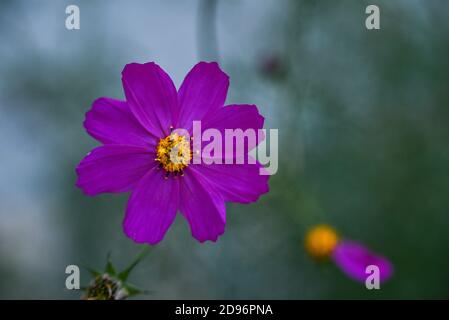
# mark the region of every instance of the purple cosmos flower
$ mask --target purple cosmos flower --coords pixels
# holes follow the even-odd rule
[[[376,265],[379,269],[380,282],[383,282],[389,279],[393,273],[393,267],[389,260],[377,254],[372,252],[362,244],[346,240],[341,240],[334,228],[326,224],[321,224],[315,226],[308,231],[305,238],[305,247],[308,253],[313,257],[317,259],[324,259],[331,258],[342,271],[351,278],[364,283],[367,278],[366,268],[371,265]]]
[[[192,135],[192,123],[196,120],[201,121],[202,129],[214,128],[224,135],[225,129],[262,129],[264,120],[254,105],[224,105],[229,84],[229,78],[216,63],[199,62],[187,75],[178,92],[170,78],[157,64],[151,62],[143,64],[133,63],[126,65],[122,73],[122,79],[126,102],[109,98],[100,98],[94,102],[91,110],[86,115],[84,125],[88,133],[103,144],[90,152],[75,169],[78,175],[76,185],[88,195],[108,193],[131,192],[126,211],[123,228],[126,235],[139,243],[155,244],[162,240],[179,210],[189,223],[193,237],[202,242],[209,240],[216,241],[219,235],[224,234],[226,219],[225,202],[251,203],[268,191],[268,175],[259,175],[260,164],[195,164],[190,161],[193,152],[191,140],[184,136],[172,133],[172,128],[184,128]],[[168,156],[175,146],[182,160],[175,163]]]

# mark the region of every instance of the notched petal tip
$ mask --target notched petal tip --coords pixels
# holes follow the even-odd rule
[[[139,244],[157,245],[159,243],[164,239],[165,234],[159,235],[161,236],[154,237],[148,238],[150,237],[143,237],[138,235],[133,227],[128,226],[125,222],[127,220],[124,220],[122,224],[122,229],[126,236],[136,243]]]
[[[216,243],[221,236],[225,233],[225,225],[222,231],[219,231],[212,236],[208,238],[209,237],[201,237],[197,235],[196,236],[193,232],[191,233],[192,237],[202,244],[209,242]]]
[[[140,63],[136,62],[132,62],[125,65],[121,73],[123,78],[124,73],[134,68],[141,68],[147,66],[155,67],[159,69],[162,69],[158,64],[153,61],[149,61],[151,62]]]
[[[75,168],[75,172],[77,176],[76,178],[75,185],[75,186],[81,190],[83,194],[87,196],[92,197],[96,195],[96,193],[89,191],[89,185],[84,182],[82,182],[83,180],[81,176],[82,172],[82,162],[84,161],[81,161]],[[86,158],[88,156],[87,154]]]
[[[193,69],[197,67],[212,68],[218,69],[218,70],[224,74],[229,78],[229,77],[221,68],[218,62],[216,61],[200,61],[191,69]]]

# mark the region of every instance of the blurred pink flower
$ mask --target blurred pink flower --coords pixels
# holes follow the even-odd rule
[[[317,259],[332,259],[337,266],[348,276],[353,279],[364,283],[368,275],[366,271],[368,266],[373,265],[379,267],[379,276],[381,282],[387,281],[393,274],[393,266],[388,259],[371,251],[365,246],[359,243],[353,241],[341,240],[334,228],[325,224],[321,224],[315,226],[308,231],[305,238],[305,247],[307,252],[313,257]]]

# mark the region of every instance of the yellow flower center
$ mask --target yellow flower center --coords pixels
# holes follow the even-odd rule
[[[169,173],[179,174],[183,175],[183,169],[188,166],[189,163],[192,158],[192,155],[190,145],[190,141],[184,136],[180,135],[176,133],[173,133],[166,137],[160,140],[156,148],[156,160],[160,163],[159,167],[164,169],[167,172],[166,177],[168,177]]]
[[[322,224],[323,225],[318,225],[309,230],[305,238],[305,247],[308,253],[313,257],[319,259],[327,258],[331,255],[339,240],[338,234],[331,226]]]

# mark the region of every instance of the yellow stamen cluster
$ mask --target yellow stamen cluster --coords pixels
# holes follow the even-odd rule
[[[307,232],[305,239],[305,247],[309,255],[317,259],[322,259],[330,257],[339,240],[338,234],[332,227],[328,225],[322,224],[314,227]]]
[[[176,133],[173,133],[166,137],[167,138],[160,139],[156,149],[156,160],[160,163],[159,167],[164,169],[167,173],[167,178],[170,173],[179,174],[183,175],[183,169],[188,166],[189,163],[192,158],[192,155],[190,145],[190,141],[184,136],[180,135]]]

